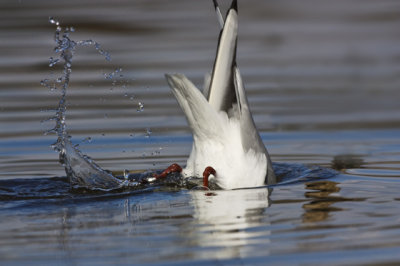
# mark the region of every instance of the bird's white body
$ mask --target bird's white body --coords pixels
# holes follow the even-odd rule
[[[191,153],[183,172],[184,176],[202,176],[204,169],[209,166],[213,167],[216,171],[215,181],[222,189],[230,189],[261,186],[265,184],[272,184],[276,182],[271,163],[268,153],[259,135],[250,112],[240,73],[236,65],[237,13],[236,1],[234,1],[228,13],[220,37],[217,54],[212,75],[202,92],[198,89],[183,74],[166,75],[167,80],[186,117],[193,134],[194,141]]]
[[[265,155],[256,153],[251,150],[246,152],[242,150],[235,150],[239,146],[235,136],[227,136],[228,140],[223,143],[216,141],[195,141],[191,154],[187,162],[187,165],[183,172],[186,176],[200,176],[206,167],[212,165],[218,174],[217,183],[221,187],[225,189],[230,189],[248,187],[256,187],[264,184],[267,171],[267,159]],[[205,158],[203,154],[208,154]],[[232,129],[236,129],[234,125]],[[208,145],[206,147],[202,145]]]
[[[191,153],[186,166],[182,173],[186,176],[201,176],[204,170],[207,166],[211,166],[216,170],[218,178],[216,180],[219,186],[226,189],[230,189],[244,187],[253,187],[263,185],[267,172],[267,159],[264,153],[258,153],[251,149],[246,152],[243,148],[240,131],[240,120],[236,117],[228,117],[226,113],[222,112],[214,112],[213,117],[213,122],[219,125],[208,135],[194,134],[194,141]],[[200,119],[199,124],[207,126],[210,126],[209,120],[201,121]]]

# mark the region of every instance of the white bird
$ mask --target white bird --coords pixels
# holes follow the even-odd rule
[[[224,189],[231,189],[261,186],[267,184],[275,184],[276,180],[269,155],[265,146],[262,141],[254,123],[249,107],[240,73],[236,63],[236,53],[238,24],[237,1],[233,1],[224,23],[217,4],[214,0],[215,7],[222,27],[212,74],[206,81],[203,92],[196,88],[191,81],[182,74],[165,74],[172,91],[185,115],[192,132],[194,140],[191,153],[182,172],[185,177],[195,177],[204,176],[204,186],[208,186],[208,177],[214,178],[217,185]],[[173,171],[181,171],[180,167],[175,164],[157,177],[162,177]]]

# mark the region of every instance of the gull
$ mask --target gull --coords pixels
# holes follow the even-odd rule
[[[238,26],[238,17],[237,0],[233,0],[224,21],[216,0],[214,0],[214,6],[222,28],[220,33],[217,51],[212,74],[205,77],[205,85],[202,92],[187,78],[182,74],[165,74],[167,81],[177,101],[185,115],[193,136],[193,146],[185,168],[183,170],[178,164],[173,164],[162,173],[154,177],[159,178],[165,177],[172,172],[182,172],[184,177],[203,177],[203,183],[204,187],[209,187],[209,178],[223,189],[233,189],[251,187],[257,187],[276,183],[276,179],[268,152],[257,130],[250,110],[240,72],[236,62],[236,57]]]

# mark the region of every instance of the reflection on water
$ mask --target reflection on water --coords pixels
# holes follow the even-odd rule
[[[70,84],[68,114],[69,129],[80,149],[89,154],[104,168],[112,171],[161,169],[173,162],[185,163],[192,142],[186,122],[164,79],[164,73],[184,72],[198,84],[202,83],[204,73],[211,68],[219,29],[211,1],[117,1],[100,1],[95,4],[85,0],[63,2],[47,1],[6,1],[0,2],[0,196],[0,264],[142,264],[148,262],[178,264],[322,264],[397,264],[400,260],[399,194],[400,188],[400,106],[398,101],[400,80],[400,31],[399,2],[390,0],[336,1],[321,0],[239,1],[239,22],[238,59],[256,123],[274,161],[294,167],[291,177],[274,187],[272,195],[266,188],[232,191],[219,191],[209,195],[204,192],[155,186],[139,192],[129,191],[103,194],[70,190],[65,175],[49,145],[54,142],[54,136],[41,135],[51,124],[41,122],[58,101],[59,93],[38,84],[47,74],[54,27],[47,22],[50,15],[75,28],[74,39],[95,39],[112,53],[112,63],[107,65],[94,49],[84,48],[76,55]],[[125,86],[114,86],[104,76],[120,68],[124,69]],[[306,179],[301,164],[331,167],[341,171],[341,175],[321,175],[317,168],[308,167]]]
[[[391,261],[398,259],[398,253],[393,250],[399,245],[400,228],[392,222],[399,219],[398,204],[392,204],[398,188],[396,181],[373,179],[357,180],[342,176],[329,180],[274,187],[273,193],[267,188],[212,192],[179,190],[175,189],[143,192],[139,194],[77,195],[71,199],[38,199],[1,202],[2,228],[8,228],[1,231],[2,260],[29,260],[38,263],[46,261],[55,262],[104,263],[185,262],[194,261],[206,263],[230,262],[247,264],[290,262],[294,259],[300,264],[316,260],[320,254],[325,254],[325,260],[342,263],[350,261],[367,262],[372,260]],[[25,246],[23,254],[16,252],[21,245]],[[369,251],[368,255],[360,256],[361,250]],[[13,251],[5,253],[9,249]]]
[[[329,218],[329,213],[335,211],[341,211],[342,209],[331,206],[336,202],[344,199],[337,197],[332,197],[332,194],[340,191],[340,188],[336,186],[338,183],[330,181],[319,181],[315,182],[309,182],[305,184],[306,188],[313,191],[304,193],[306,198],[310,198],[313,200],[303,205],[305,212],[303,215],[303,223],[314,222],[320,222],[325,220]]]
[[[264,220],[264,216],[269,204],[269,196],[272,189],[261,188],[259,189],[249,189],[229,191],[205,192],[192,192],[191,194],[194,207],[194,216],[195,220],[193,221],[197,237],[198,246],[205,248],[215,247],[221,250],[217,254],[219,259],[223,259],[243,256],[247,256],[246,252],[247,246],[257,234],[246,229],[251,228],[255,228],[262,225],[267,225]],[[263,235],[269,233],[264,231]],[[207,258],[206,254],[203,258]]]
[[[334,157],[332,163],[332,168],[339,170],[351,168],[360,168],[364,163],[363,159],[359,155],[345,154],[339,154]]]

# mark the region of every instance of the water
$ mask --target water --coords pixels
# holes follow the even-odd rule
[[[94,40],[112,55],[109,63],[92,47],[80,47],[74,57],[67,98],[67,124],[72,143],[95,160],[100,167],[123,177],[124,168],[133,174],[162,169],[173,162],[184,164],[191,147],[191,137],[184,118],[163,77],[166,72],[183,72],[201,87],[204,73],[211,70],[219,28],[211,1],[171,1],[165,2],[139,1],[101,2],[94,6],[85,0],[58,4],[51,1],[5,1],[1,2],[0,122],[0,209],[2,222],[0,228],[0,259],[3,264],[118,264],[147,263],[170,264],[204,263],[223,264],[367,264],[398,263],[400,259],[399,200],[400,178],[400,109],[398,88],[400,84],[400,18],[398,1],[348,1],[332,3],[328,1],[265,1],[261,3],[251,0],[240,3],[238,63],[242,73],[255,119],[277,169],[288,177],[280,184],[270,188],[207,192],[189,190],[166,184],[106,192],[93,192],[82,189],[71,189],[56,153],[50,147],[57,137],[42,134],[54,125],[54,121],[39,123],[52,115],[60,97],[60,91],[44,87],[39,84],[42,79],[57,80],[61,65],[58,61],[49,75],[49,59],[54,42],[52,38],[55,26],[48,22],[49,15],[74,28],[73,40]],[[340,175],[309,171],[309,165],[338,169]]]

